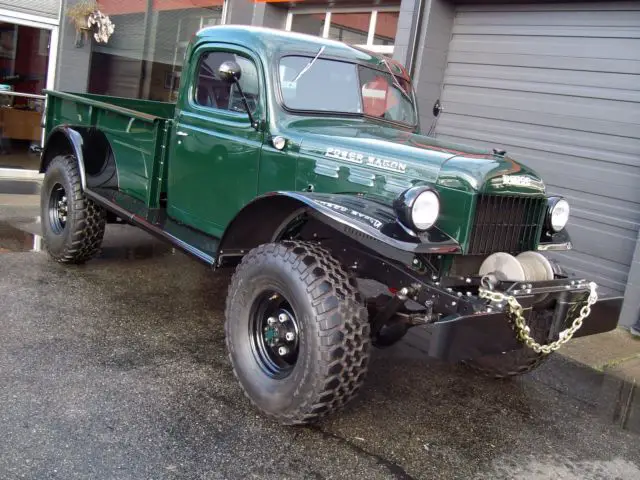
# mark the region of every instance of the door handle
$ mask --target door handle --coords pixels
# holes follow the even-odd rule
[[[175,133],[179,136],[185,137],[189,135],[187,132],[182,131],[178,131]]]

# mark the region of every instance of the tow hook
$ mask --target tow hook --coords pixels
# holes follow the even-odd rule
[[[373,343],[377,346],[385,346],[390,345],[402,338],[409,328],[420,325],[425,325],[437,320],[438,316],[433,313],[433,302],[427,302],[423,305],[427,310],[420,310],[412,311],[403,308],[408,300],[415,297],[418,293],[421,287],[405,287],[400,290],[389,300],[384,305],[380,310],[375,313],[371,322]]]

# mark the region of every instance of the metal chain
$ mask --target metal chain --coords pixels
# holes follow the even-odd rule
[[[518,338],[527,346],[538,353],[547,354],[559,349],[563,345],[568,342],[581,327],[584,320],[591,314],[591,306],[596,303],[598,298],[596,290],[598,286],[593,282],[589,282],[590,293],[585,305],[583,305],[578,316],[574,319],[570,327],[560,332],[558,339],[546,345],[539,344],[530,334],[530,328],[527,324],[523,314],[524,310],[515,297],[498,292],[489,290],[481,287],[479,290],[479,297],[485,299],[498,303],[506,301],[509,307],[510,313],[513,318]]]

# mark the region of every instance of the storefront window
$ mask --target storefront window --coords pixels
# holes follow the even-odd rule
[[[291,31],[319,36],[322,36],[324,30],[325,18],[326,14],[323,13],[319,14],[306,14],[294,15],[291,26]]]
[[[185,52],[191,38],[201,28],[221,24],[224,0],[170,0],[149,2],[145,0],[101,0],[102,9],[110,16],[117,28],[107,45],[93,45],[89,85],[89,91],[93,93],[151,100],[176,102]]]
[[[359,12],[357,13],[332,13],[329,34],[329,38],[355,45],[366,45],[367,41],[370,24],[371,12]]]
[[[380,45],[391,46],[394,44],[397,28],[399,16],[399,12],[378,12],[377,14],[373,44]]]
[[[329,8],[323,11],[311,10],[304,10],[297,8],[291,9],[287,22],[287,30],[315,35],[340,41],[392,57],[399,15],[399,9],[395,7],[380,7],[369,10],[357,11],[335,8]],[[324,27],[329,23],[329,28]]]
[[[41,120],[44,107],[43,91],[46,87],[49,58],[50,30],[4,22],[0,22],[0,167],[28,169],[37,169],[39,165],[39,153],[42,135]]]

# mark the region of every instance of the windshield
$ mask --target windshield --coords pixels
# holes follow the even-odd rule
[[[285,107],[294,110],[361,114],[414,126],[417,122],[416,114],[412,99],[410,83],[400,77],[394,77],[389,73],[356,64],[317,58],[310,68],[311,57],[289,56],[281,60],[279,67],[280,86]],[[299,74],[306,68],[303,75]]]

